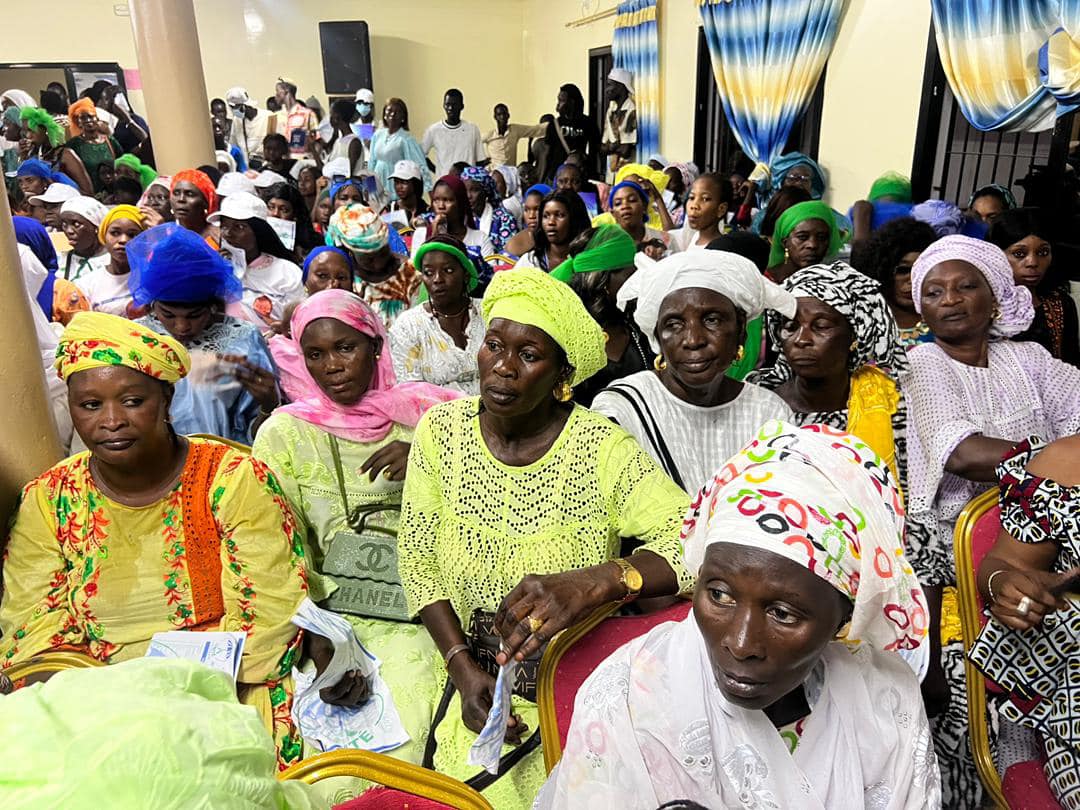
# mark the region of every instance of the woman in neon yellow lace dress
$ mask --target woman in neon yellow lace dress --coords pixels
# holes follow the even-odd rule
[[[685,495],[624,430],[597,414],[571,403],[572,387],[606,365],[603,334],[570,287],[531,267],[497,273],[484,298],[483,311],[488,330],[478,356],[481,395],[433,407],[417,425],[408,465],[399,538],[400,570],[410,609],[417,610],[446,662],[452,689],[445,693],[449,702],[429,744],[429,761],[436,769],[461,779],[473,779],[480,769],[466,764],[467,752],[485,722],[495,679],[475,660],[464,633],[476,611],[498,611],[491,621],[508,654],[527,658],[558,631],[586,617],[603,603],[677,593],[691,583],[680,563],[679,527],[688,503]],[[529,807],[545,777],[541,750],[535,748],[483,792],[497,808]],[[536,727],[536,705],[516,695],[507,742],[525,742]],[[635,538],[643,543],[628,559],[619,558],[623,538]]]

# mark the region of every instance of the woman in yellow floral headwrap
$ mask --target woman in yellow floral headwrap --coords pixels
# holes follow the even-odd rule
[[[290,621],[307,590],[304,554],[295,519],[274,476],[264,464],[217,442],[179,437],[168,422],[173,385],[188,373],[190,358],[181,343],[125,319],[101,313],[79,313],[63,333],[57,349],[56,369],[67,384],[74,427],[89,449],[56,465],[25,486],[7,545],[0,616],[0,670],[49,650],[76,649],[106,664],[143,656],[153,633],[172,630],[243,631],[247,636],[237,678],[239,699],[255,707],[276,739],[281,765],[299,758],[301,745],[290,715],[292,690],[291,667],[300,655],[302,636]]]

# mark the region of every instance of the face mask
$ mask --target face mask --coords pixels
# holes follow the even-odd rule
[[[245,117],[245,109],[242,107],[232,107],[232,113],[233,117],[239,119]]]
[[[373,105],[366,103],[357,103],[356,106],[357,112],[362,116],[366,117],[371,115],[373,110]]]

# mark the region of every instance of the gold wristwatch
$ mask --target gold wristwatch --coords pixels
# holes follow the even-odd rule
[[[621,558],[616,558],[612,561],[621,569],[620,582],[626,589],[626,593],[618,602],[625,603],[635,600],[639,595],[643,586],[643,579],[640,572],[629,562],[625,559]]]

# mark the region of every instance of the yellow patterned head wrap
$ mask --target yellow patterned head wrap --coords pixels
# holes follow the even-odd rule
[[[119,219],[127,219],[132,221],[139,225],[141,229],[145,229],[143,216],[141,212],[137,207],[126,204],[121,204],[115,206],[109,210],[99,227],[98,233],[99,241],[104,245],[107,231],[110,224]]]
[[[169,336],[159,334],[146,327],[118,316],[97,312],[82,312],[75,315],[60,337],[57,349],[55,366],[61,379],[67,381],[72,374],[89,369],[112,366],[126,366],[159,380],[174,384],[187,375],[190,365],[190,356],[182,345]]]
[[[569,385],[577,385],[606,366],[607,362],[604,334],[597,322],[591,317],[579,298],[568,285],[535,268],[519,268],[496,273],[483,298],[482,313],[486,324],[497,318],[502,318],[541,329],[553,339],[566,353],[568,362],[575,369]]]

